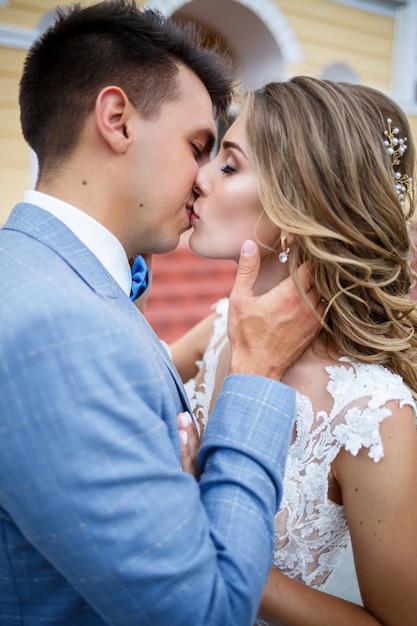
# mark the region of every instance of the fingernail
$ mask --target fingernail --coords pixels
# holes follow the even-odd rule
[[[181,439],[183,444],[186,445],[188,444],[188,435],[186,431],[182,431],[181,434]]]
[[[242,245],[241,252],[242,256],[244,256],[249,257],[254,255],[256,249],[253,241],[247,240]]]
[[[181,414],[181,418],[180,418],[182,426],[185,428],[187,428],[191,423],[191,417],[189,413],[187,412],[185,412]]]

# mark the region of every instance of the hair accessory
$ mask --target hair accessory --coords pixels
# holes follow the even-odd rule
[[[407,137],[403,138],[398,137],[399,131],[396,127],[392,128],[392,118],[387,118],[388,129],[384,131],[385,140],[384,143],[391,158],[391,161],[394,168],[394,181],[401,206],[403,207],[405,203],[405,195],[411,196],[413,190],[412,183],[412,178],[395,169],[401,164],[401,158],[404,154],[407,148]]]
[[[290,252],[290,247],[286,247],[286,239],[285,237],[281,237],[281,246],[282,250],[278,257],[279,261],[283,264],[287,263],[288,259],[288,256]]]

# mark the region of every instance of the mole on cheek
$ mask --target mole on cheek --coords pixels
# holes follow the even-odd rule
[[[87,181],[83,179],[82,181],[82,185],[85,185],[83,186],[87,185]]]

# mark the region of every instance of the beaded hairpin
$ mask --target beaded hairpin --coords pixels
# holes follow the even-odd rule
[[[411,197],[413,189],[412,184],[412,178],[395,170],[401,163],[401,158],[404,154],[407,148],[407,137],[403,138],[398,137],[399,131],[396,127],[392,128],[392,122],[391,118],[387,118],[388,129],[384,131],[384,135],[386,138],[384,142],[388,153],[391,157],[391,161],[394,168],[394,181],[401,206],[403,207],[405,203],[405,194]]]

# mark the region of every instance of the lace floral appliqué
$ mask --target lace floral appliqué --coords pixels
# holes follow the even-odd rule
[[[366,448],[370,458],[377,462],[383,457],[384,451],[380,431],[380,423],[391,414],[386,405],[391,400],[416,408],[412,397],[401,378],[380,365],[355,363],[343,357],[338,365],[327,367],[328,380],[327,389],[333,400],[333,407],[329,414],[324,411],[314,413],[309,397],[297,394],[296,438],[290,446],[285,475],[282,502],[275,519],[275,546],[272,564],[285,574],[311,587],[320,588],[336,568],[349,544],[349,534],[343,506],[328,499],[330,466],[342,447],[356,457],[361,448]],[[226,340],[227,316],[227,300],[223,299],[214,307],[220,317],[216,320],[213,337],[200,365],[200,374],[204,373],[203,384],[197,391],[192,380],[186,386],[192,408],[198,411],[202,427],[207,422],[210,399],[213,394],[218,357]]]

